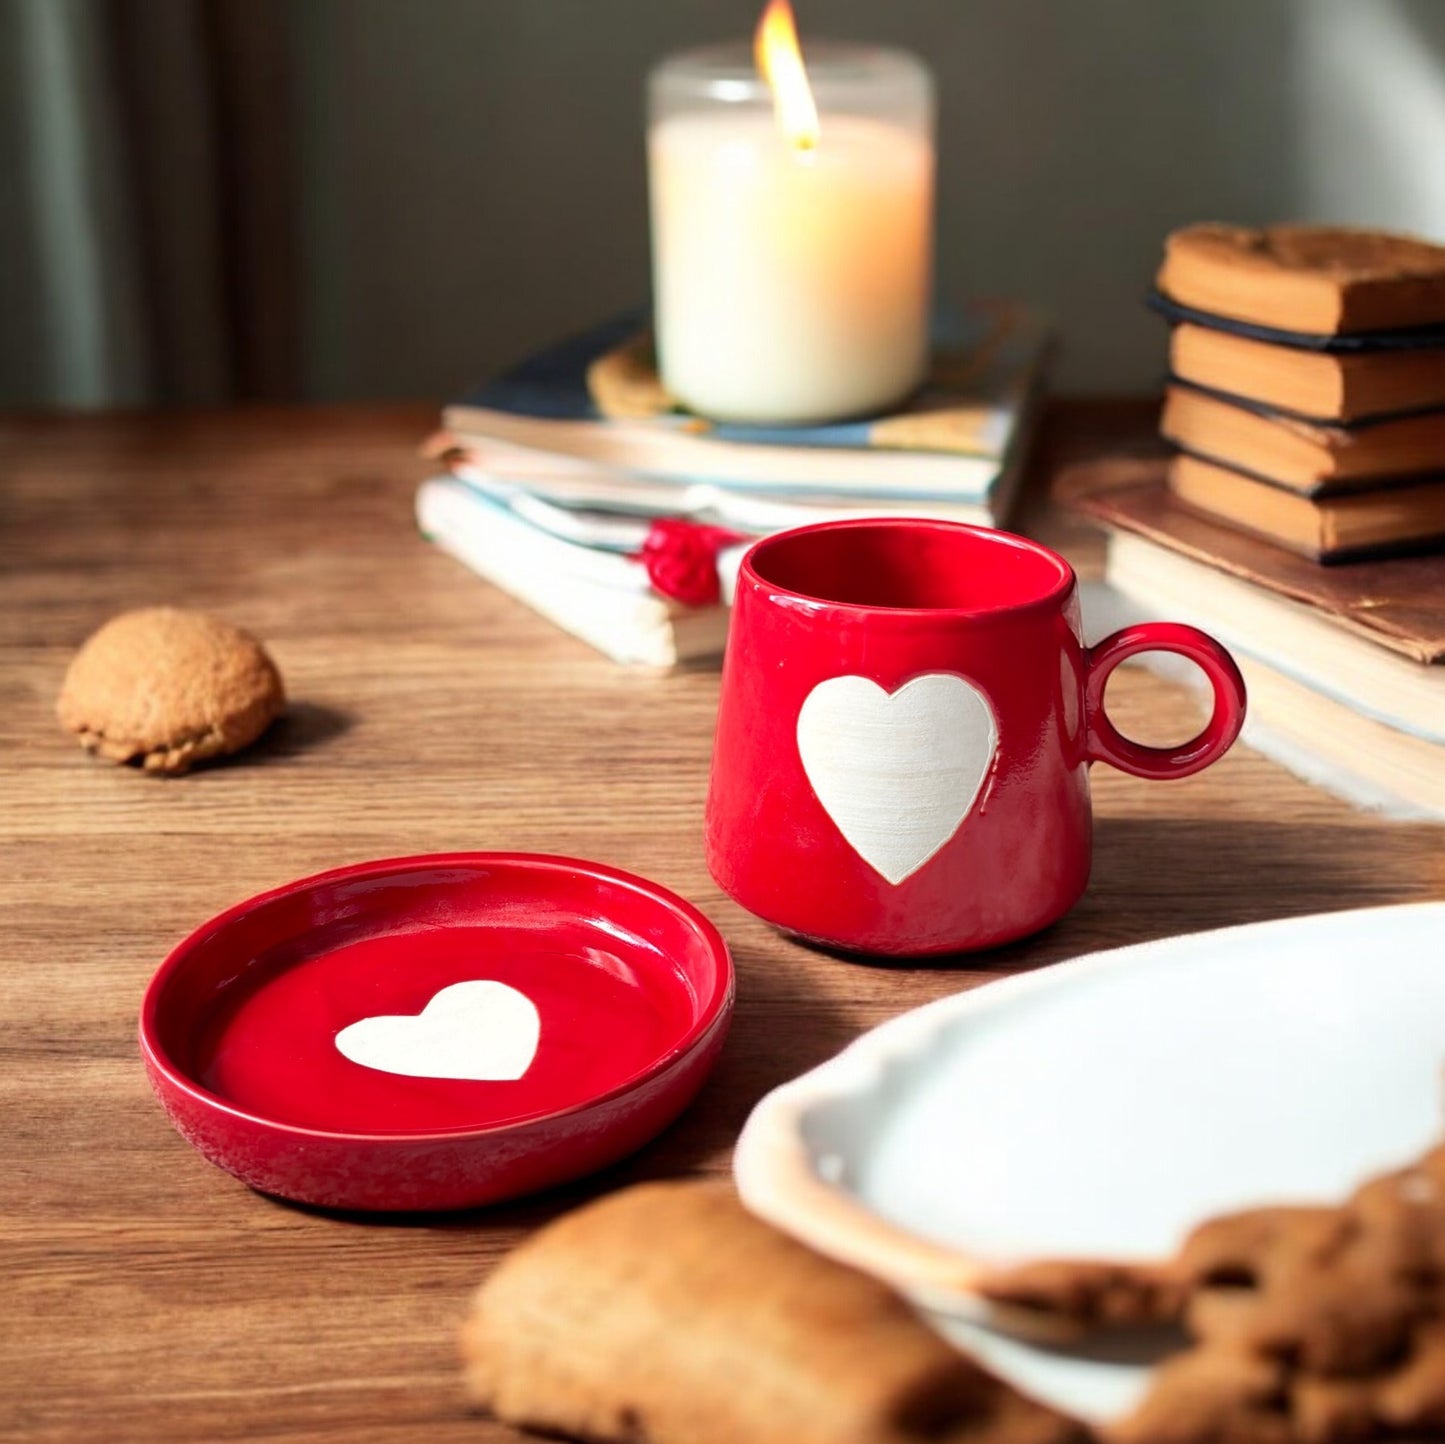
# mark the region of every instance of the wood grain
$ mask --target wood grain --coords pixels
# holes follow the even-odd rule
[[[410,519],[410,492],[423,473],[412,452],[433,414],[419,407],[0,419],[0,1016],[0,1089],[6,1156],[0,1179],[0,1252],[8,1292],[0,1316],[0,1437],[19,1440],[506,1440],[509,1431],[468,1414],[458,1393],[453,1331],[471,1289],[514,1239],[571,1204],[632,1178],[725,1170],[737,1128],[762,1092],[829,1055],[869,1026],[935,996],[1101,946],[1308,911],[1445,896],[1439,829],[1387,824],[1330,799],[1241,747],[1214,770],[1178,784],[1148,784],[1097,769],[1097,862],[1090,892],[1071,916],[1041,937],[950,966],[868,968],[791,945],[722,897],[704,869],[699,831],[718,678],[708,669],[661,677],[624,672],[571,640],[418,540]],[[741,974],[737,1022],[720,1067],[682,1122],[609,1175],[536,1200],[459,1217],[376,1220],[332,1217],[266,1201],[207,1165],[172,1132],[149,1095],[134,1045],[135,1014],[146,980],[174,940],[218,909],[259,889],[348,860],[426,850],[492,846],[587,855],[652,876],[698,902],[729,936]],[[267,639],[288,680],[292,714],[245,760],[169,782],[91,760],[57,729],[52,706],[68,656],[92,628],[121,607],[167,601],[213,608]],[[1041,505],[1036,481],[1137,411],[1097,405],[1054,408],[1023,525],[1065,545],[1087,571],[1098,569],[1098,540]],[[1193,700],[1150,675],[1124,671],[1110,689],[1118,723],[1156,741],[1192,728]]]

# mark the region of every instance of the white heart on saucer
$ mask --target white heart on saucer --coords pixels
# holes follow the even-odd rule
[[[997,727],[992,707],[980,689],[954,673],[928,673],[913,679],[891,694],[870,679],[855,675],[838,676],[818,684],[804,701],[797,723],[797,741],[803,768],[824,810],[861,858],[894,886],[922,867],[952,837],[976,801],[997,753]]]
[[[345,1057],[362,1066],[403,1076],[476,1081],[516,1081],[526,1073],[536,1055],[540,1034],[540,1016],[534,1003],[517,989],[497,981],[479,980],[454,983],[437,992],[418,1015],[381,1015],[362,1019],[340,1030],[334,1044]]]

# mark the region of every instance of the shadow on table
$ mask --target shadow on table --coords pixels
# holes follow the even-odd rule
[[[1093,872],[1088,890],[1073,911],[1049,932],[990,954],[987,965],[1003,969],[1036,966],[1089,951],[1187,933],[1313,913],[1421,900],[1428,890],[1417,871],[1421,838],[1429,824],[1343,826],[1200,818],[1096,818]]]
[[[1431,824],[1399,824],[1383,833],[1379,827],[1315,826],[1243,820],[1096,817],[1092,874],[1088,890],[1074,909],[1056,924],[1019,941],[990,950],[917,959],[870,957],[811,943],[799,943],[812,954],[862,969],[903,971],[917,969],[978,974],[1027,971],[1087,952],[1175,935],[1311,913],[1408,901],[1427,894],[1390,863],[1391,850],[1398,846],[1401,859],[1418,857],[1420,832]]]
[[[254,745],[252,752],[257,758],[289,756],[322,746],[348,731],[354,724],[355,718],[349,713],[324,705],[303,701],[290,701],[283,714]]]

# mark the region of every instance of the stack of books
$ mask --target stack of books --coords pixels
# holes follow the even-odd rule
[[[1158,439],[1084,462],[1059,478],[1059,494],[1104,526],[1109,535],[1105,580],[1143,613],[1189,622],[1218,637],[1238,659],[1250,695],[1246,738],[1301,772],[1355,799],[1405,811],[1445,815],[1445,401],[1445,248],[1393,236],[1328,228],[1284,227],[1262,232],[1203,225],[1171,236],[1153,304],[1172,319],[1169,386]]]
[[[1170,345],[1170,381],[1160,430],[1178,452],[1169,468],[1169,487],[1185,506],[1323,563],[1432,547],[1445,542],[1445,248],[1405,237],[1327,227],[1281,226],[1261,231],[1207,224],[1176,232],[1168,241],[1153,304],[1174,323]]]
[[[1138,466],[1133,480],[1121,485],[1081,467],[1067,482],[1076,489],[1075,504],[1109,530],[1106,581],[1147,614],[1190,623],[1218,638],[1236,656],[1248,688],[1249,720],[1245,736],[1303,772],[1357,798],[1445,817],[1445,555],[1396,557],[1328,569],[1242,532],[1216,524],[1179,504],[1161,478]]]
[[[425,448],[446,470],[419,488],[416,518],[423,534],[485,578],[618,661],[668,667],[721,651],[733,574],[742,551],[758,535],[817,521],[860,515],[913,515],[999,526],[1005,520],[1019,474],[1024,438],[1048,347],[1048,328],[1030,308],[1003,302],[977,302],[939,333],[930,378],[896,414],[819,426],[787,427],[713,423],[679,409],[662,386],[641,317],[623,317],[528,359],[444,410],[441,429]]]

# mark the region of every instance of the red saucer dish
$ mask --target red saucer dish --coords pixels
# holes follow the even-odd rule
[[[262,1192],[313,1205],[358,1210],[441,1210],[476,1206],[540,1189],[595,1170],[638,1148],[675,1118],[696,1093],[722,1046],[733,1006],[734,974],[724,939],[697,909],[651,882],[596,863],[529,854],[457,853],[374,861],[303,879],[238,904],[199,928],[172,951],[149,984],[140,1015],[140,1045],[151,1084],[176,1129],[209,1160]]]

